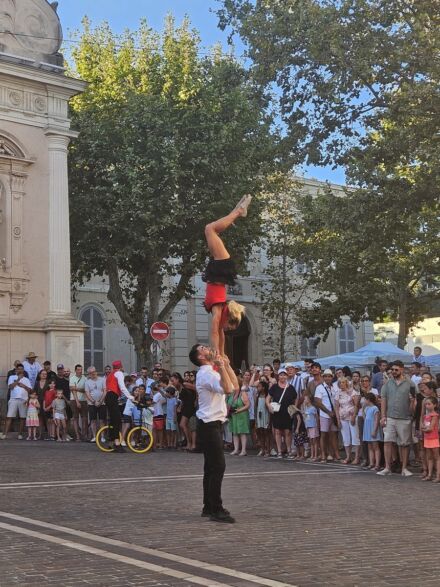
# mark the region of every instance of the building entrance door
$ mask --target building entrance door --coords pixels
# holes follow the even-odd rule
[[[239,327],[235,330],[227,331],[225,334],[225,350],[234,369],[241,369],[243,366],[248,369],[249,363],[249,358],[248,354],[249,350],[249,339],[251,332],[250,324],[248,319],[244,317],[241,322]]]

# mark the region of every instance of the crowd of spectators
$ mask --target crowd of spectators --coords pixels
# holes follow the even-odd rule
[[[246,456],[249,449],[255,449],[258,456],[278,459],[301,460],[310,459],[320,463],[334,462],[371,469],[383,476],[398,471],[404,476],[411,476],[417,466],[421,467],[422,480],[440,481],[438,398],[440,394],[440,376],[434,377],[424,363],[421,350],[407,369],[400,361],[389,362],[378,359],[372,373],[352,371],[348,368],[322,370],[319,363],[310,359],[305,361],[303,370],[291,363],[281,364],[279,360],[238,373],[241,387],[227,397],[228,419],[224,426],[224,448],[234,456]],[[18,439],[95,442],[98,429],[107,422],[107,411],[104,401],[106,390],[105,380],[112,368],[108,365],[101,374],[91,365],[84,374],[82,365],[77,364],[72,372],[62,364],[57,364],[54,372],[50,361],[38,362],[35,353],[30,352],[22,363],[17,360],[7,376],[8,402],[5,426],[0,438],[5,439],[11,434],[11,425],[16,418]],[[170,449],[197,452],[197,400],[195,371],[170,372],[157,363],[150,373],[144,366],[139,372],[125,375],[125,386],[138,401],[147,404],[149,417],[145,420],[153,432],[155,450]],[[123,446],[130,427],[138,423],[139,411],[136,404],[121,395],[120,406],[123,423]]]

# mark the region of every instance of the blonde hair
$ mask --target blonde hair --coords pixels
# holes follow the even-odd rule
[[[338,381],[338,386],[341,387],[340,384],[343,383],[341,382],[346,383],[346,389],[349,390],[350,390],[351,386],[351,383],[349,379],[345,377],[341,377]]]
[[[242,319],[245,314],[245,307],[233,300],[227,302],[227,305],[229,313],[228,322],[237,326],[240,324]]]

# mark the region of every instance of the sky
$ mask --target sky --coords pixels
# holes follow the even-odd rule
[[[214,12],[220,3],[215,0],[59,0],[58,12],[62,23],[65,40],[69,39],[73,31],[80,29],[83,17],[87,15],[95,25],[103,21],[108,21],[114,31],[118,33],[128,28],[133,29],[137,28],[141,18],[146,18],[151,27],[158,30],[162,29],[164,19],[168,13],[172,13],[179,23],[185,15],[189,16],[192,26],[200,32],[203,48],[208,48],[219,42],[225,47],[227,46],[227,32],[223,32],[217,27],[218,19]],[[305,176],[341,184],[345,182],[343,170],[326,168],[309,167],[301,170]],[[241,55],[244,49],[238,38],[235,42],[236,54]]]

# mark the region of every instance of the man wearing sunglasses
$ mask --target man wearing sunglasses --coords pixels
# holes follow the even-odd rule
[[[408,378],[404,376],[404,364],[400,361],[394,361],[391,365],[391,377],[383,386],[381,392],[381,424],[384,429],[384,438],[385,468],[376,474],[384,476],[391,474],[391,470],[393,443],[397,444],[402,465],[402,477],[408,477],[413,475],[407,468],[410,448],[412,441],[412,416],[414,412],[416,403],[416,390],[413,382]]]

